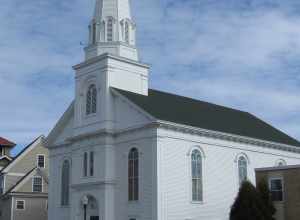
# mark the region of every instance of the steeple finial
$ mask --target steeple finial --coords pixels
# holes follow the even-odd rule
[[[134,60],[138,60],[137,50],[135,46],[135,35],[136,29],[135,24],[132,20],[131,16],[129,0],[96,0],[94,15],[92,20],[89,26],[89,45],[85,49],[86,55],[86,59],[89,59],[105,53],[109,53],[113,55],[119,56]]]

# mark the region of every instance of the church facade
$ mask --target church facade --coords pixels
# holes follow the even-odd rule
[[[255,183],[255,168],[300,164],[300,143],[296,140],[248,113],[189,98],[166,93],[148,88],[149,66],[140,62],[135,40],[136,25],[131,17],[129,0],[96,0],[95,12],[89,27],[89,43],[85,50],[85,61],[73,67],[75,71],[75,99],[58,122],[47,138],[46,143],[50,156],[49,173],[50,177],[48,206],[49,220],[228,220],[230,208],[241,184],[245,179]]]

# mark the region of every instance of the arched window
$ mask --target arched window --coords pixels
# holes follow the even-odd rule
[[[91,85],[88,89],[86,97],[86,114],[89,115],[95,113],[96,113],[97,109],[97,90],[95,85],[93,85],[95,84]]]
[[[92,29],[92,43],[95,44],[96,43],[97,31],[96,24],[97,26],[96,22],[93,22]]]
[[[139,179],[138,175],[139,171],[139,154],[137,149],[135,148],[134,148],[130,150],[128,160],[128,189],[129,201],[137,201],[139,198]]]
[[[88,172],[88,153],[86,152],[84,153],[83,162],[83,176],[86,177]]]
[[[62,170],[61,191],[61,205],[64,206],[70,205],[69,204],[69,196],[70,176],[70,162],[67,160],[66,159],[63,163]]]
[[[196,149],[192,151],[191,158],[192,179],[192,200],[195,201],[202,201],[203,197],[202,186],[202,157],[200,151],[197,149]]]
[[[285,160],[281,159],[278,160],[278,162],[277,160],[275,165],[281,167],[282,166],[286,166],[286,164],[287,164]]]
[[[125,23],[125,41],[128,45],[129,43],[129,25],[128,21],[126,22]]]
[[[107,22],[107,41],[109,42],[113,41],[113,18],[109,18]]]
[[[239,181],[240,185],[249,178],[246,176],[248,175],[247,172],[247,167],[248,165],[247,160],[244,156],[240,156],[238,160],[238,167]]]

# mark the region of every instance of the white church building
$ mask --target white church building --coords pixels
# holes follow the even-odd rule
[[[237,194],[241,182],[247,179],[255,183],[255,168],[267,167],[285,164],[289,165],[300,164],[300,143],[292,138],[249,113],[189,98],[154,90],[148,88],[149,66],[140,62],[135,38],[136,26],[131,16],[129,0],[96,0],[95,12],[89,26],[89,42],[85,50],[85,61],[73,67],[75,71],[75,100],[65,112],[47,138],[46,143],[50,155],[49,214],[49,220],[228,220],[231,206]]]

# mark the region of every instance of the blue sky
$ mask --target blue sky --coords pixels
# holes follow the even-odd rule
[[[294,137],[300,138],[300,2],[295,0],[137,0],[132,0],[132,11],[138,30],[137,34],[138,46],[142,61],[151,64],[151,74],[150,87],[175,93],[251,112]],[[83,49],[79,42],[87,40],[87,26],[93,12],[94,0],[45,0],[41,1],[31,0],[4,0],[0,5],[0,100],[2,105],[0,109],[0,135],[19,144],[14,153],[41,134],[47,135],[74,97],[74,74],[71,66],[83,61]]]

